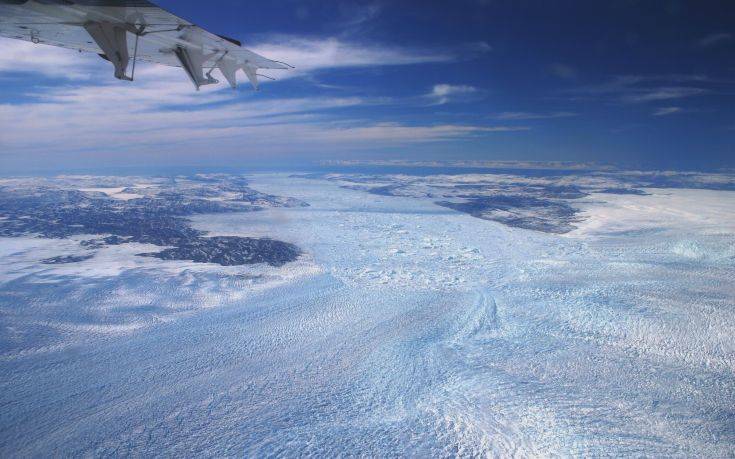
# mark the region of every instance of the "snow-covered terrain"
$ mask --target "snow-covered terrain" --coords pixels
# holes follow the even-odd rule
[[[0,456],[97,455],[275,456],[282,455],[450,456],[735,456],[735,191],[644,187],[640,194],[612,194],[596,188],[571,201],[577,215],[565,234],[529,230],[459,212],[436,203],[438,187],[490,180],[486,177],[423,178],[297,177],[281,174],[249,176],[249,186],[269,197],[292,197],[310,206],[266,206],[260,211],[190,215],[189,226],[208,236],[266,237],[298,246],[304,253],[295,261],[279,266],[263,264],[232,266],[138,257],[161,247],[137,242],[100,247],[89,260],[47,265],[41,261],[74,254],[87,234],[64,238],[0,237]],[[93,189],[125,204],[147,188],[106,183]],[[422,191],[388,196],[365,191],[400,183]]]

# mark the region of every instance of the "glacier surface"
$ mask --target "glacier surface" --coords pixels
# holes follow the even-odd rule
[[[96,455],[277,456],[281,455],[460,456],[735,456],[735,191],[680,188],[644,188],[642,193],[589,192],[575,199],[575,227],[564,234],[513,227],[438,205],[430,194],[383,195],[344,186],[357,178],[303,178],[280,173],[250,176],[248,185],[262,194],[293,197],[309,206],[266,206],[258,212],[227,212],[189,216],[188,225],[208,236],[265,237],[294,244],[304,252],[296,261],[280,266],[264,264],[233,266],[138,257],[162,248],[138,242],[100,247],[90,258],[48,265],[41,261],[79,254],[79,245],[89,234],[50,240],[29,236],[0,238],[0,452],[1,456]],[[147,191],[107,185],[89,188],[128,202]],[[412,179],[412,187],[426,189],[436,185],[428,179]],[[382,178],[375,186],[395,185],[399,179]]]

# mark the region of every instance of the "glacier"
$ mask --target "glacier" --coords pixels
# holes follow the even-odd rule
[[[602,187],[574,198],[574,228],[564,233],[536,231],[456,211],[436,203],[437,178],[411,178],[411,186],[421,193],[370,194],[369,187],[406,183],[406,177],[355,178],[262,173],[248,176],[248,186],[267,196],[289,196],[309,206],[266,206],[260,211],[188,215],[190,228],[213,237],[271,238],[298,246],[304,254],[290,264],[230,266],[137,256],[162,248],[139,242],[102,247],[90,258],[57,265],[40,261],[79,253],[79,244],[91,236],[76,234],[59,240],[33,237],[0,237],[0,453],[4,456],[92,455],[321,456],[735,456],[735,206],[735,191],[642,186],[643,193],[608,194]],[[121,186],[125,199],[137,199]]]

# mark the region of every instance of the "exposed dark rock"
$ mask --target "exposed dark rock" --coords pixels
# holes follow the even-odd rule
[[[375,195],[388,196],[396,196],[395,191],[401,187],[397,185],[389,185],[385,186],[375,187],[369,189],[368,192]]]
[[[298,248],[290,244],[274,240],[232,237],[206,237],[205,233],[190,227],[186,216],[198,214],[257,211],[266,206],[306,206],[303,202],[294,199],[268,195],[246,187],[245,182],[237,178],[199,177],[193,182],[180,183],[176,181],[140,198],[125,200],[112,199],[102,192],[85,192],[46,185],[15,188],[0,187],[0,236],[13,237],[32,235],[47,238],[65,238],[76,235],[97,235],[101,237],[80,242],[83,247],[93,249],[133,242],[168,247],[161,252],[143,255],[166,259],[191,260],[197,262],[219,263],[226,266],[257,263],[266,263],[276,266],[295,260],[300,254]],[[92,257],[86,256],[56,257],[43,262],[50,264],[71,263]],[[104,188],[103,184],[94,188]]]
[[[597,193],[611,194],[630,195],[649,195],[643,190],[632,188],[604,188],[606,189],[596,190]]]
[[[59,256],[43,260],[42,263],[47,264],[68,264],[80,262],[93,258],[95,254],[91,254],[87,255],[77,255]]]
[[[188,241],[174,248],[166,249],[160,252],[138,254],[142,256],[153,257],[168,260],[186,260],[205,263],[215,263],[226,266],[261,263],[267,263],[273,266],[281,266],[298,258],[301,252],[295,245],[266,238],[220,237],[204,237]]]
[[[577,209],[562,201],[549,200],[519,195],[496,195],[488,197],[467,197],[465,202],[456,202],[440,201],[435,204],[466,213],[478,218],[499,222],[510,226],[558,234],[566,233],[576,228],[572,225],[576,220]]]

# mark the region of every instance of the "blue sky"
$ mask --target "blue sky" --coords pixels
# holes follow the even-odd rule
[[[142,65],[133,84],[114,80],[110,65],[95,56],[0,38],[0,166],[5,169],[151,164],[234,165],[258,161],[287,163],[325,159],[397,159],[556,160],[618,162],[659,167],[731,167],[735,165],[735,9],[733,2],[680,1],[548,2],[484,0],[331,2],[283,0],[260,2],[163,0],[157,4],[216,33],[240,39],[251,49],[295,65],[296,71],[269,73],[280,80],[264,85],[258,94],[245,85],[233,92],[225,84],[196,93],[181,70]]]

